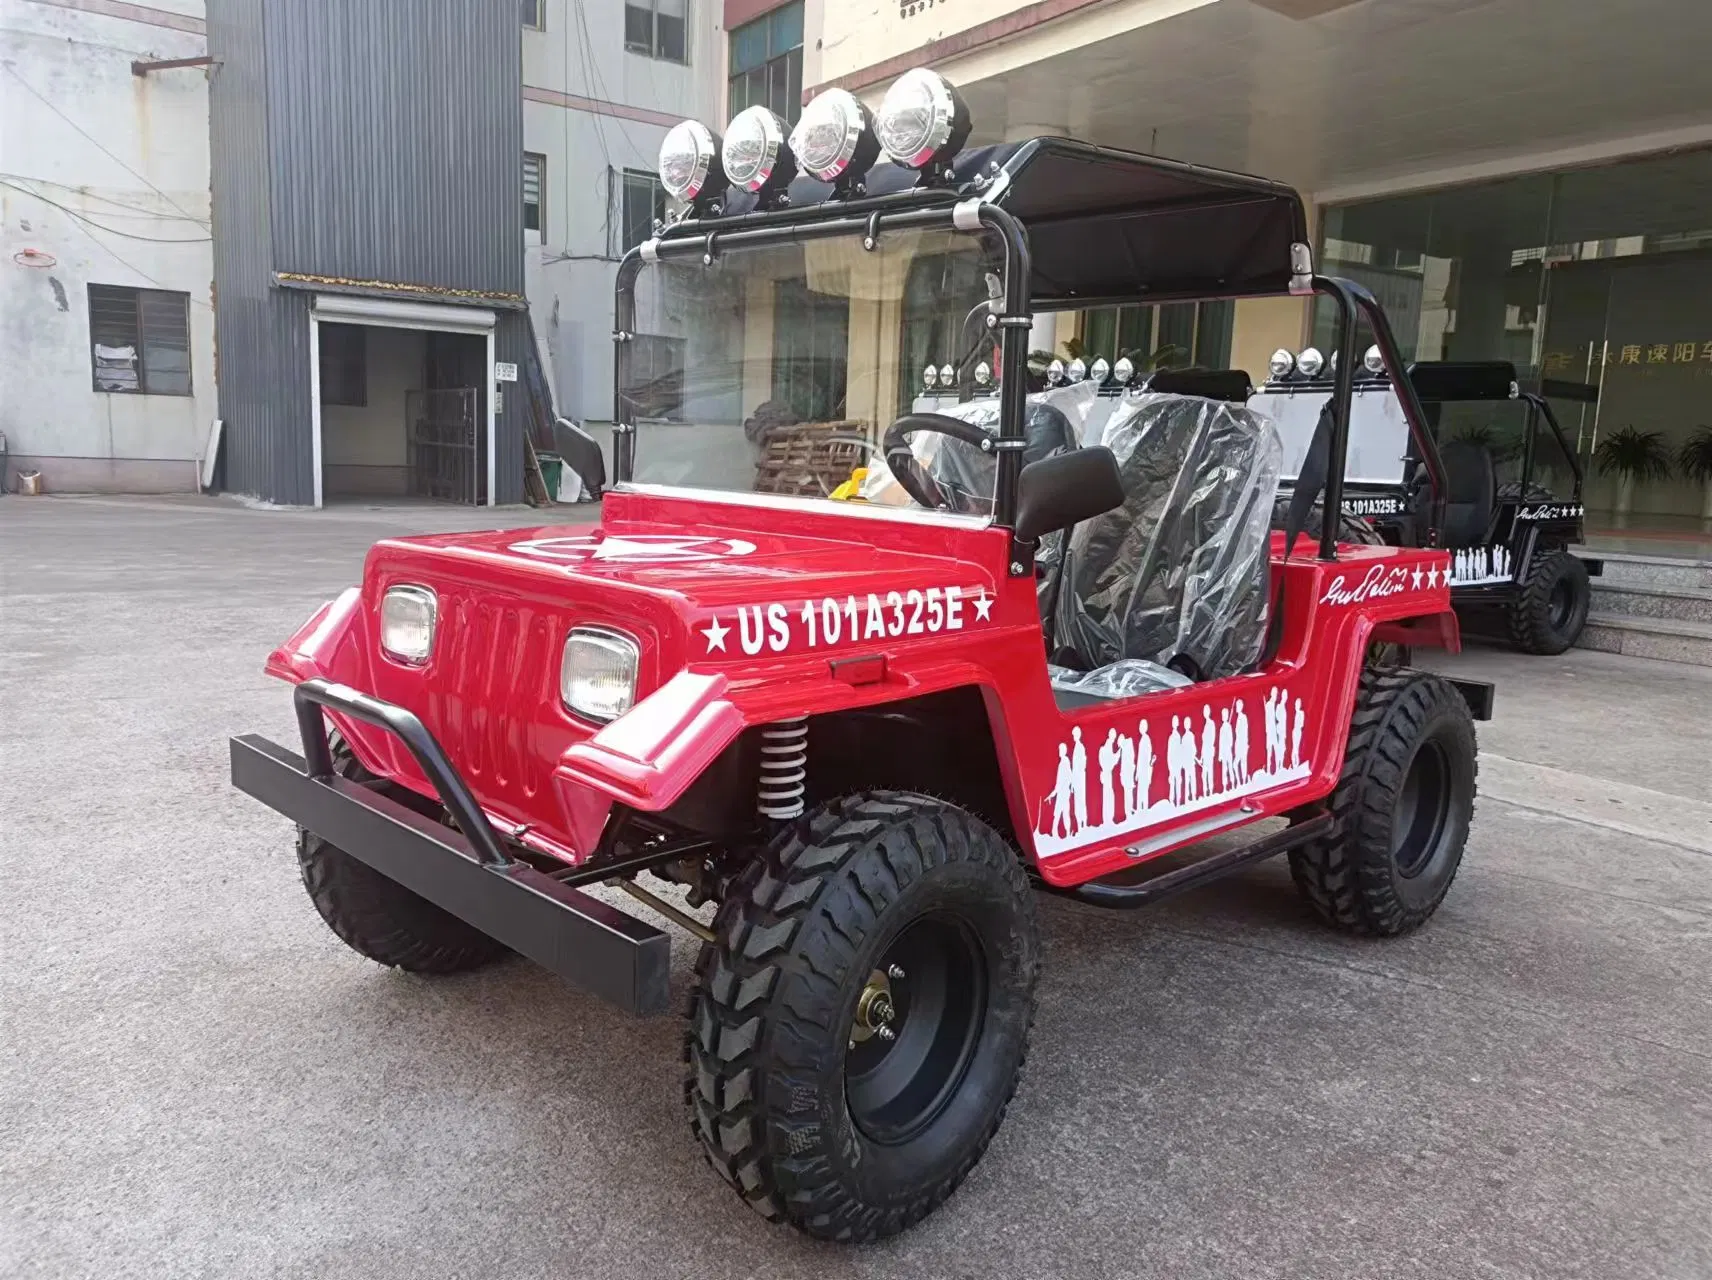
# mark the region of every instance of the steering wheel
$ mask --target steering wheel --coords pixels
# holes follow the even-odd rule
[[[958,506],[946,488],[922,467],[910,448],[909,437],[917,431],[932,431],[958,440],[994,457],[997,452],[993,438],[980,427],[951,416],[937,413],[911,413],[899,417],[886,430],[882,439],[882,449],[886,462],[894,477],[914,502],[928,509],[958,510]]]

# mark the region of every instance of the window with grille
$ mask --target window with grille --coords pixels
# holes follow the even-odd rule
[[[544,217],[543,191],[544,187],[546,159],[542,154],[524,152],[522,166],[523,204],[523,224],[526,233],[532,233],[538,241],[543,237]]]
[[[88,286],[93,387],[98,392],[179,395],[191,395],[188,312],[189,295],[182,292],[140,289],[92,284]]]
[[[730,69],[728,85],[728,118],[752,105],[764,105],[793,125],[801,112],[803,51],[803,2],[796,0],[730,32]]]
[[[687,9],[689,0],[627,0],[625,7],[625,45],[627,50],[661,60],[687,63]]]
[[[319,354],[318,359],[320,400],[323,405],[366,406],[366,331],[362,326],[323,322],[318,327]]]
[[[1233,304],[1226,300],[1199,303],[1164,304],[1159,306],[1129,305],[1090,309],[1083,313],[1081,331],[1084,360],[1089,364],[1101,356],[1111,364],[1127,356],[1141,375],[1166,368],[1194,367],[1221,369],[1229,365]]]
[[[622,175],[622,229],[623,241],[619,248],[621,253],[652,237],[654,222],[665,217],[667,197],[663,186],[655,175],[643,171],[625,170]]]

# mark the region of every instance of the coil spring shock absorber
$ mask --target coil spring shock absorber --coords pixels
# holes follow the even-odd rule
[[[758,811],[763,817],[779,820],[793,819],[803,814],[807,756],[807,722],[803,717],[767,724],[761,728],[761,755],[758,790]]]

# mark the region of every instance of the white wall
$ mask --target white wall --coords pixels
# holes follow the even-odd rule
[[[546,0],[546,30],[523,29],[524,149],[546,156],[544,243],[526,250],[526,284],[534,323],[554,384],[559,411],[578,422],[607,424],[612,415],[612,290],[622,237],[621,173],[625,168],[653,173],[661,140],[672,123],[693,115],[719,131],[723,122],[725,41],[719,0],[689,0],[688,66],[644,57],[624,50],[622,2],[593,5]]]
[[[142,22],[35,0],[0,0],[0,297],[0,429],[8,438],[12,460],[42,470],[47,489],[190,490],[215,406],[206,70],[198,67],[133,75],[131,61],[199,57],[206,53],[199,0],[150,0],[158,22]],[[98,393],[92,387],[87,286],[91,283],[184,291],[190,294],[192,397]],[[48,257],[53,265],[21,266],[26,249]]]

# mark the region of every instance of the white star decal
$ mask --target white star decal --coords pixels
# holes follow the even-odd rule
[[[707,640],[707,650],[710,654],[715,650],[725,651],[725,640],[731,628],[720,623],[718,619],[714,618],[707,627],[699,629]]]
[[[1425,576],[1424,572],[1417,566],[1414,570],[1412,576],[1412,585],[1414,589],[1420,589],[1423,579]]]
[[[994,598],[987,593],[983,587],[973,602],[979,621],[988,621]]]
[[[1439,569],[1435,567],[1428,573],[1428,582],[1430,587],[1436,588],[1439,584]]]
[[[580,535],[538,539],[512,544],[511,550],[520,554],[568,563],[583,561],[649,563],[695,562],[750,555],[756,550],[755,544],[741,539],[731,538],[640,534],[631,536],[615,535],[603,538],[596,535]]]

